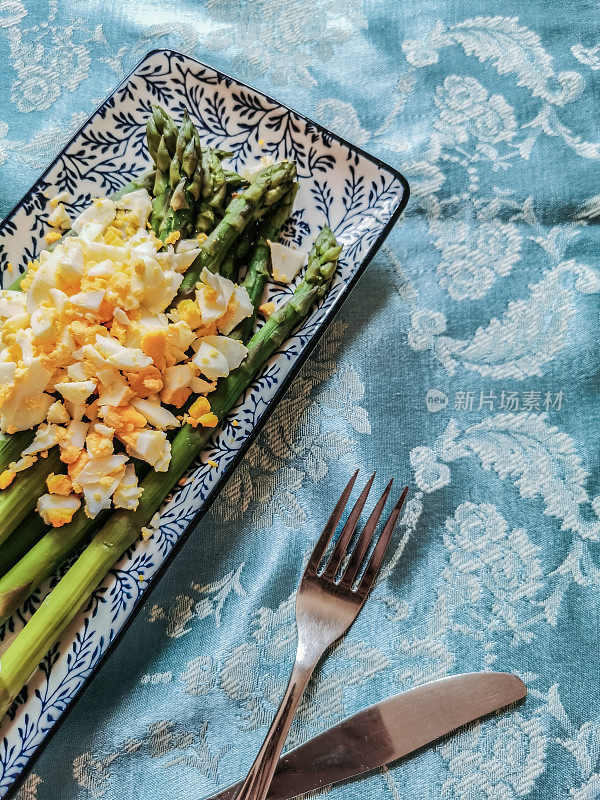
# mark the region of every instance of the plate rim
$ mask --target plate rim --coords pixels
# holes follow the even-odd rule
[[[77,129],[48,166],[3,219],[0,225],[0,232],[23,204],[24,200],[33,193],[85,127],[90,123],[144,62],[156,54],[172,55],[189,60],[227,80],[258,94],[313,126],[321,134],[325,134],[378,167],[391,173],[401,184],[402,194],[398,205],[365,255],[355,273],[343,287],[329,309],[323,322],[297,356],[289,372],[285,375],[258,422],[254,426],[214,485],[210,495],[186,526],[154,574],[146,590],[135,604],[119,630],[72,698],[30,757],[1,800],[13,800],[38,760],[118,646],[129,629],[149,600],[174,560],[211,507],[266,424],[333,320],[398,220],[409,200],[410,188],[407,179],[393,166],[353,144],[324,126],[260,90],[193,57],[171,48],[153,48],[147,52]]]

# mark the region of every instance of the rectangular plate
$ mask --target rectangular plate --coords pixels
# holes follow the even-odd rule
[[[7,261],[23,269],[42,247],[48,206],[43,192],[67,190],[74,199],[68,212],[79,213],[95,196],[109,194],[149,167],[145,144],[145,125],[152,103],[162,103],[177,119],[186,107],[206,143],[232,149],[236,169],[265,155],[297,162],[300,187],[293,216],[283,238],[306,250],[325,222],[345,246],[335,282],[326,299],[275,355],[214,436],[202,458],[162,511],[159,530],[148,541],[139,541],[110,573],[77,619],[43,663],[4,720],[0,732],[0,799],[14,792],[23,775],[84,686],[110,652],[185,539],[225,483],[406,205],[409,186],[398,172],[269,97],[171,49],[151,51],[85,123],[0,227],[0,265],[5,273]],[[1,650],[25,623],[49,589],[46,584],[0,632]],[[294,287],[271,287],[273,299],[282,301]],[[205,464],[209,458],[218,463],[215,469]],[[7,285],[14,278],[4,274]]]

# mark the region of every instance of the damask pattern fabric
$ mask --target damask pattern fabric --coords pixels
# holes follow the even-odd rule
[[[597,110],[600,29],[592,6],[543,2],[399,3],[395,0],[187,0],[126,3],[0,0],[0,211],[5,214],[106,93],[153,47],[173,47],[259,87],[403,170],[413,190],[406,213],[207,518],[200,525],[115,653],[43,754],[20,793],[21,800],[132,798],[198,800],[244,774],[281,697],[294,650],[293,597],[305,559],[341,486],[355,466],[378,470],[378,489],[390,475],[412,486],[412,497],[381,582],[350,633],[323,664],[303,704],[289,741],[296,744],[372,702],[428,680],[469,670],[502,669],[519,674],[528,685],[529,699],[519,710],[486,721],[362,782],[325,790],[315,797],[441,800],[593,800],[600,797],[599,604],[600,528],[598,358],[598,252],[600,128]]]

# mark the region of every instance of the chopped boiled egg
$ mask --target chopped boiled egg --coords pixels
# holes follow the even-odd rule
[[[22,292],[9,290],[0,290],[0,318],[10,318],[16,315],[24,313],[26,310],[26,294]]]
[[[95,347],[108,364],[113,365],[119,369],[129,370],[147,367],[153,363],[151,358],[145,354],[141,349],[125,347],[115,340],[106,336],[97,335]]]
[[[228,361],[225,355],[219,350],[209,343],[202,341],[192,361],[199,369],[202,374],[211,381],[228,375],[230,370]]]
[[[123,195],[116,203],[116,209],[123,210],[130,212],[126,216],[127,223],[138,228],[145,228],[152,209],[152,199],[146,189],[140,189]]]
[[[32,340],[41,344],[49,344],[55,342],[59,333],[57,314],[55,308],[39,307],[31,315],[30,320]]]
[[[112,495],[125,474],[125,465],[128,457],[120,453],[98,457],[89,458],[83,467],[78,473],[73,481],[74,490],[82,491],[85,501],[85,512],[88,517],[93,518],[102,510],[110,507]]]
[[[126,447],[127,453],[142,460],[146,461],[158,471],[167,471],[170,458],[171,446],[164,432],[149,429],[145,429],[136,433],[123,435],[119,437]],[[158,469],[157,464],[161,465],[162,468]],[[168,458],[165,467],[165,460]]]
[[[67,400],[75,405],[82,405],[96,388],[95,382],[91,380],[86,380],[82,381],[64,382],[55,384],[55,389]]]
[[[161,266],[170,268],[177,273],[181,273],[185,272],[198,256],[200,252],[196,242],[194,241],[195,248],[182,247],[183,242],[180,242],[176,252],[160,252],[155,255],[156,259]]]
[[[235,284],[228,279],[204,269],[201,275],[201,280],[196,292],[196,301],[199,307],[202,318],[203,324],[209,324],[216,321],[226,312],[230,300],[234,292]]]
[[[60,401],[56,401],[49,408],[46,419],[50,423],[67,424],[70,419],[65,407]]]
[[[196,376],[192,378],[190,385],[192,390],[196,394],[205,395],[215,390],[216,386],[216,382],[209,382]]]
[[[2,405],[0,417],[0,430],[8,433],[33,427],[44,421],[50,407],[55,399],[44,391],[52,374],[42,365],[41,359],[36,358],[27,366],[18,367],[15,372],[13,385]]]
[[[158,430],[166,430],[180,427],[180,423],[175,415],[159,403],[146,398],[139,398],[132,400],[131,405],[139,411],[146,419],[148,423]]]
[[[66,496],[72,494],[73,488],[71,479],[68,475],[51,473],[46,480],[47,487],[50,494]]]
[[[108,199],[102,198],[96,198],[90,206],[83,211],[72,223],[72,228],[82,240],[93,242],[102,234],[115,218],[116,214],[116,207],[114,202]]]
[[[71,522],[74,515],[81,505],[81,501],[77,496],[73,495],[66,496],[50,494],[44,494],[38,500],[36,509],[46,524],[55,527],[60,527]]]
[[[65,430],[56,424],[51,424],[41,423],[38,427],[32,443],[22,451],[21,455],[24,456],[37,454],[41,452],[46,451],[58,444],[64,437]]]
[[[246,288],[242,286],[236,286],[232,297],[229,302],[227,310],[222,320],[217,322],[217,326],[220,332],[226,335],[232,331],[245,319],[253,314],[254,309]]]
[[[229,370],[237,368],[241,363],[249,351],[241,342],[226,336],[214,336],[207,336],[202,338],[201,342],[209,345],[215,348],[224,355],[228,362]]]
[[[58,203],[54,207],[48,217],[47,221],[50,226],[61,229],[67,229],[71,227],[71,220],[62,203]]]
[[[113,495],[113,503],[116,508],[122,508],[128,510],[134,510],[138,507],[139,499],[143,491],[138,485],[138,481],[133,464],[128,464],[125,469],[125,472]]]
[[[210,403],[206,397],[200,397],[192,404],[186,417],[188,424],[196,428],[199,424],[205,427],[215,427],[218,422],[218,418],[211,410]]]
[[[177,231],[164,245],[147,226],[153,203],[147,190],[136,190],[114,201],[98,198],[73,221],[71,235],[61,238],[59,230],[70,223],[60,197],[50,204],[49,220],[57,240],[52,250],[43,250],[21,283],[22,291],[0,290],[0,431],[35,430],[33,441],[0,476],[0,488],[8,487],[18,474],[57,445],[65,473],[50,474],[46,482],[48,490],[37,507],[47,524],[63,526],[83,503],[89,518],[110,507],[136,509],[141,493],[131,458],[143,459],[157,471],[167,471],[171,460],[171,446],[166,432],[182,425],[172,407],[181,408],[194,393],[187,419],[191,425],[214,427],[218,421],[206,396],[216,388],[215,381],[237,367],[248,353],[242,344],[226,335],[254,311],[246,289],[205,269],[196,288],[196,299],[187,299],[170,308],[187,270],[198,256],[206,236],[182,241]]]
[[[98,397],[98,402],[99,406],[111,406],[116,407],[124,405],[130,401],[134,394],[129,385],[118,372],[110,383],[99,390]]]
[[[160,397],[163,402],[180,408],[187,400],[192,392],[191,383],[194,377],[196,371],[195,366],[189,363],[176,365],[166,368],[163,373],[164,382]]]
[[[211,381],[227,376],[231,370],[237,368],[248,352],[246,347],[236,340],[223,336],[207,336],[199,340],[199,346],[196,354],[192,360],[203,375]]]
[[[105,296],[105,291],[101,289],[99,290],[89,291],[85,291],[72,295],[69,300],[71,304],[89,312],[98,313]]]

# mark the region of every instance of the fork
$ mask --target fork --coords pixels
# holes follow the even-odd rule
[[[368,560],[366,556],[372,544],[376,529],[392,485],[391,480],[374,508],[354,547],[350,546],[359,518],[374,480],[373,474],[355,504],[323,569],[319,571],[322,560],[339,522],[357,477],[358,469],[346,486],[310,557],[299,587],[296,600],[297,647],[295,663],[282,701],[259,752],[235,800],[265,800],[280,755],[298,705],[312,674],[327,648],[343,635],[354,621],[366,600],[379,572],[384,555],[408,492],[406,486],[394,507]]]

